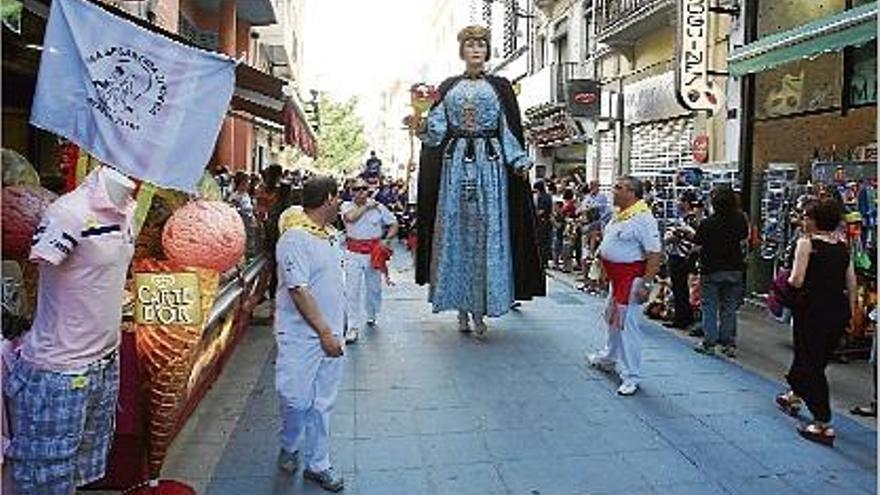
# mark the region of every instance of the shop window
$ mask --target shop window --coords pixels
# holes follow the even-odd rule
[[[756,74],[756,83],[755,118],[760,119],[839,108],[842,102],[843,70],[842,54],[837,52],[822,55],[812,60],[801,60],[782,65],[774,69]]]
[[[542,35],[537,38],[535,53],[535,66],[537,70],[544,69],[546,62],[545,58],[546,50],[546,37]]]
[[[856,107],[876,104],[878,84],[877,79],[877,45],[874,41],[863,46],[850,48],[845,52],[846,62],[846,99],[848,107]]]
[[[795,28],[810,22],[842,11],[846,9],[846,0],[759,0],[758,4],[757,23],[758,38]]]

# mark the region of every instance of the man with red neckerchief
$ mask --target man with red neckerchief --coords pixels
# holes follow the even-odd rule
[[[647,299],[651,289],[651,282],[657,274],[661,259],[661,244],[658,226],[649,206],[643,201],[644,188],[640,180],[631,176],[621,176],[613,187],[613,202],[617,209],[614,217],[605,228],[603,239],[599,247],[599,256],[603,270],[612,287],[605,314],[608,332],[606,346],[600,352],[588,355],[587,360],[591,366],[609,371],[616,367],[623,382],[618,389],[618,394],[628,396],[636,393],[640,379],[641,357],[641,306]]]

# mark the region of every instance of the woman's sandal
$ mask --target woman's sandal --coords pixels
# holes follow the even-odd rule
[[[806,439],[826,446],[833,447],[835,436],[834,430],[829,426],[814,422],[800,425],[797,428],[799,434]]]
[[[776,396],[775,401],[778,406],[782,411],[791,416],[798,416],[798,415],[803,404],[802,400],[791,391],[787,392]]]

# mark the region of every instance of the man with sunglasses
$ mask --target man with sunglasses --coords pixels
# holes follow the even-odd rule
[[[346,342],[351,344],[357,340],[360,329],[365,325],[374,326],[381,307],[382,297],[382,273],[381,260],[390,256],[390,242],[397,234],[398,226],[396,218],[388,208],[373,198],[373,192],[364,178],[358,177],[352,187],[353,201],[344,203],[341,209],[341,214],[346,230],[345,270],[346,274],[346,303],[348,323],[345,334]]]
[[[603,238],[599,248],[599,256],[603,270],[612,287],[605,315],[607,323],[607,343],[602,351],[587,356],[587,361],[592,366],[609,372],[617,366],[622,382],[617,393],[626,396],[636,394],[640,377],[642,304],[647,300],[651,289],[651,283],[658,271],[661,259],[661,244],[658,226],[650,208],[643,199],[644,189],[642,182],[633,176],[621,176],[613,187],[613,202],[617,212],[605,228]]]

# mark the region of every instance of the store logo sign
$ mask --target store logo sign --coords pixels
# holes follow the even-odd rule
[[[711,0],[679,0],[678,11],[679,10],[676,45],[676,76],[675,81],[676,95],[680,103],[687,108],[694,111],[715,111],[723,105],[723,92],[711,75],[709,43]]]
[[[135,323],[141,325],[175,325],[194,326],[201,325],[203,317],[201,310],[201,305],[198,276],[194,273],[136,273],[135,278]]]
[[[601,91],[601,86],[597,81],[584,79],[571,79],[566,84],[566,90],[568,109],[571,115],[576,117],[595,118],[600,115],[601,107],[601,101],[600,97]]]

